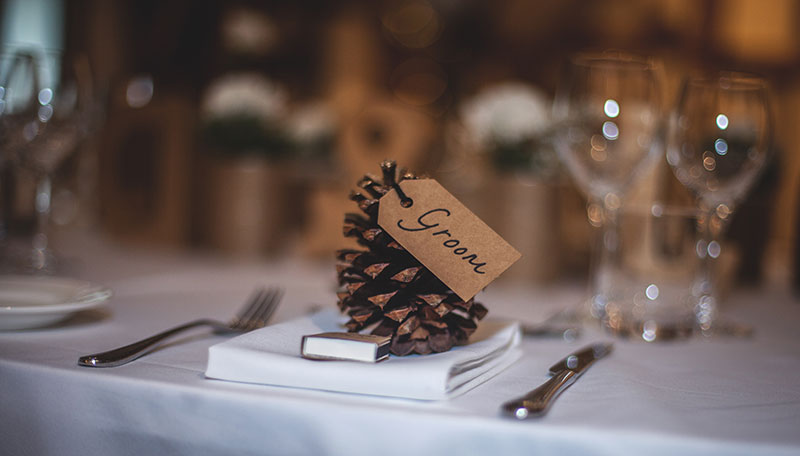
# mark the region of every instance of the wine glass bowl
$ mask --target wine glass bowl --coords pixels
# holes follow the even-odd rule
[[[654,144],[660,124],[660,100],[657,65],[652,59],[628,54],[607,52],[599,54],[580,54],[572,59],[554,102],[554,116],[560,124],[562,132],[557,139],[559,155],[578,186],[592,199],[612,209],[619,206],[622,195],[642,170],[652,163],[658,151]]]
[[[769,154],[770,124],[766,82],[757,76],[740,73],[725,72],[715,76],[705,76],[687,80],[682,91],[672,125],[671,141],[667,151],[667,159],[677,179],[697,197],[700,204],[707,210],[714,209],[723,220],[733,211],[735,205],[744,197],[763,168]]]
[[[36,117],[37,105],[35,101],[39,78],[35,58],[32,54],[26,51],[12,48],[0,50],[0,163],[6,163],[16,161],[19,151],[27,142],[23,136],[24,125]]]

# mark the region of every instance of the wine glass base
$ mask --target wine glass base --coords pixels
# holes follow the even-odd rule
[[[7,242],[2,248],[2,262],[0,262],[0,272],[7,274],[40,275],[52,275],[57,273],[60,268],[61,261],[58,255],[50,248],[32,248],[29,243],[17,242]]]
[[[656,319],[645,319],[635,318],[630,315],[610,315],[606,313],[599,316],[593,315],[588,311],[584,311],[582,320],[584,324],[598,325],[606,332],[620,338],[650,342],[666,342],[683,340],[693,338],[748,338],[753,336],[754,328],[750,325],[737,322],[718,316],[710,323],[701,324],[692,316],[688,315],[684,318]]]
[[[647,342],[663,342],[688,339],[699,333],[698,327],[690,321],[682,322],[658,323],[652,320],[642,321],[612,322],[607,320],[603,322],[603,326],[606,331],[618,337],[634,340],[641,340]]]

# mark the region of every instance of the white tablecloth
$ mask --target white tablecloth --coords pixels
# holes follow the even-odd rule
[[[116,293],[104,311],[82,314],[58,328],[0,334],[0,455],[225,454],[324,454],[437,455],[449,454],[670,455],[800,455],[800,304],[787,293],[775,291],[735,291],[725,309],[726,316],[756,325],[753,339],[696,340],[659,344],[616,340],[613,355],[597,363],[560,397],[546,417],[519,423],[499,416],[499,403],[528,391],[546,379],[547,367],[575,348],[610,336],[590,330],[573,343],[552,339],[524,339],[524,358],[494,379],[452,400],[433,402],[402,400],[208,380],[203,376],[209,346],[225,339],[202,330],[131,364],[117,368],[91,369],[77,366],[78,356],[115,347],[198,316],[228,318],[257,283],[284,285],[287,293],[275,319],[282,321],[335,302],[333,266],[290,261],[274,263],[238,263],[173,254],[138,253],[104,244],[98,251],[85,251],[73,270],[75,276],[110,286]],[[581,286],[529,288],[494,285],[479,296],[493,314],[536,322],[560,307],[575,304],[582,294]]]

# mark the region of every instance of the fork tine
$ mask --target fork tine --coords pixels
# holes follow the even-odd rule
[[[278,306],[282,296],[282,290],[277,288],[270,288],[259,287],[254,292],[243,307],[237,316],[229,323],[229,327],[234,330],[241,331],[248,331],[265,326]]]
[[[251,329],[262,327],[270,320],[282,298],[283,292],[281,289],[273,289],[268,290],[269,297],[267,302],[253,318],[251,323],[255,327]]]
[[[264,320],[264,315],[273,311],[277,302],[276,298],[278,294],[275,289],[268,289],[263,295],[258,307],[249,317],[248,319],[240,322],[238,329],[248,331],[262,327],[266,324],[266,320]]]
[[[233,328],[238,328],[241,322],[248,321],[257,311],[262,304],[264,297],[265,291],[264,287],[257,287],[251,294],[243,306],[239,310],[230,325]]]

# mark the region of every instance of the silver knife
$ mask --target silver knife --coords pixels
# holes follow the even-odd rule
[[[555,398],[568,387],[595,361],[608,355],[612,350],[612,343],[596,343],[574,352],[550,367],[549,372],[552,377],[544,383],[524,396],[503,404],[502,409],[504,414],[521,420],[544,415]]]

